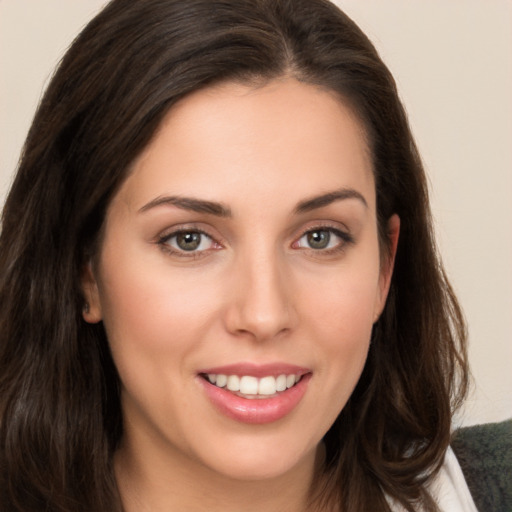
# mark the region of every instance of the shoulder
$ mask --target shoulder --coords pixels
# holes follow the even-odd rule
[[[452,440],[452,448],[458,460],[469,488],[478,510],[485,511],[506,512],[512,512],[512,419],[500,423],[486,424],[463,428],[455,431]]]

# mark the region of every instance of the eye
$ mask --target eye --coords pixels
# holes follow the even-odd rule
[[[165,236],[160,239],[159,243],[169,250],[174,253],[197,253],[220,247],[211,237],[202,231],[194,230],[181,230]]]
[[[353,241],[352,237],[348,234],[333,228],[315,228],[304,233],[293,245],[294,248],[299,248],[312,249],[316,251],[341,249],[345,244]]]

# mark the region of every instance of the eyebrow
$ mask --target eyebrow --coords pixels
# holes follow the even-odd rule
[[[153,208],[165,205],[169,205],[177,207],[181,209],[200,213],[204,213],[221,217],[231,217],[231,212],[230,208],[225,206],[220,203],[193,198],[176,196],[161,196],[154,199],[139,209],[140,213],[145,212]]]
[[[187,197],[175,196],[159,196],[146,204],[138,210],[142,213],[154,208],[164,205],[170,205],[185,210],[200,213],[204,213],[220,217],[231,217],[232,213],[230,208],[220,203],[216,202]],[[323,207],[327,206],[337,201],[349,199],[357,199],[366,207],[368,207],[368,203],[362,194],[353,189],[345,188],[330,192],[299,202],[295,209],[295,213],[305,213]]]
[[[305,213],[331,204],[336,201],[350,199],[358,199],[368,209],[368,203],[361,193],[353,189],[347,188],[343,188],[304,200],[299,203],[295,209],[295,213]]]

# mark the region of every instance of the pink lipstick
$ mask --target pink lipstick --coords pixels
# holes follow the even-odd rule
[[[305,368],[292,365],[278,363],[263,365],[256,365],[249,363],[242,363],[201,370],[198,374],[199,380],[207,396],[217,410],[228,417],[241,422],[255,424],[262,424],[276,421],[291,413],[304,396],[311,377],[311,371]]]

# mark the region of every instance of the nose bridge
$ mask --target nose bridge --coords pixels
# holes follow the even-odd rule
[[[257,339],[262,340],[271,338],[293,327],[294,312],[290,290],[290,283],[285,258],[275,247],[261,245],[256,249],[239,255],[234,276],[236,293],[234,294],[228,315],[229,319],[229,329],[234,332],[250,334]]]

